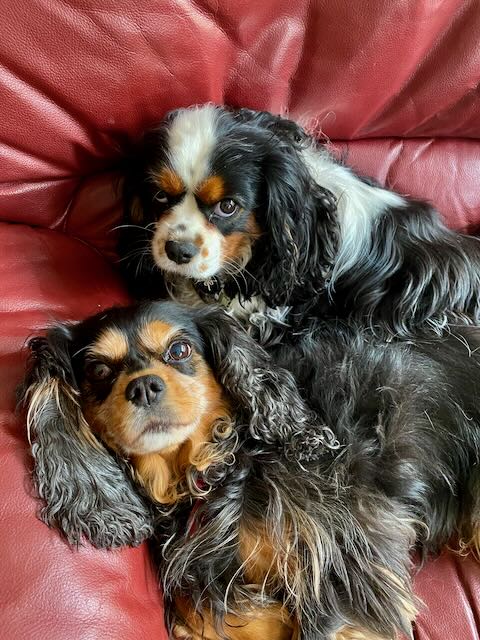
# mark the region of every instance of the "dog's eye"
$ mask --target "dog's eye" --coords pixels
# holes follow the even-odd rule
[[[160,203],[161,204],[167,204],[168,202],[168,197],[166,193],[164,191],[160,190],[155,194],[154,199],[156,201]]]
[[[86,374],[89,379],[93,381],[104,381],[108,379],[112,376],[113,372],[109,366],[104,363],[100,362],[92,362],[87,365],[86,370]]]
[[[177,340],[171,344],[167,351],[165,355],[165,361],[173,361],[175,362],[187,360],[191,356],[192,352],[192,347],[190,343],[186,341],[182,340]]]
[[[239,205],[232,199],[226,199],[217,203],[214,210],[214,214],[223,217],[229,217],[235,214],[239,209]]]

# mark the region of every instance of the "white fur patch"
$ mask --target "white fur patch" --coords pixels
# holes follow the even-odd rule
[[[195,421],[197,422],[185,426],[173,428],[165,432],[147,433],[141,436],[127,452],[130,456],[132,454],[141,455],[152,453],[159,452],[186,441],[189,436],[197,429],[199,420]]]
[[[332,192],[337,200],[337,210],[340,226],[340,246],[332,276],[332,281],[343,273],[353,268],[360,258],[367,253],[370,247],[371,231],[373,221],[391,207],[400,207],[406,204],[405,200],[399,195],[385,189],[369,185],[360,180],[351,170],[335,162],[325,148],[312,146],[302,152],[305,162],[309,169],[312,176],[318,184]]]
[[[248,300],[239,300],[238,295],[230,301],[227,309],[227,313],[237,320],[244,327],[248,333],[253,334],[256,340],[264,347],[272,346],[278,342],[282,337],[284,330],[288,328],[288,318],[291,307],[284,306],[272,308],[267,306],[265,302],[261,296],[254,296]]]
[[[193,189],[208,175],[211,155],[217,142],[216,126],[218,115],[217,109],[212,105],[205,105],[200,107],[196,107],[180,110],[173,121],[169,129],[167,142],[168,148],[168,157],[172,167],[182,179],[187,189]]]
[[[221,269],[223,236],[214,226],[208,224],[204,215],[199,209],[193,194],[187,193],[181,202],[173,207],[169,213],[159,219],[152,240],[152,251],[155,261],[159,268],[165,271],[189,278],[204,280],[218,273]],[[166,241],[173,241],[193,243],[198,246],[199,252],[187,264],[178,264],[169,259],[165,251],[165,245]]]
[[[195,280],[205,280],[219,273],[222,267],[222,248],[225,241],[222,235],[213,225],[209,225],[204,215],[199,209],[193,192],[210,173],[211,158],[217,139],[216,127],[218,115],[217,109],[212,105],[202,106],[179,110],[169,128],[167,142],[169,164],[182,180],[186,188],[186,196],[158,221],[152,241],[152,251],[155,261],[159,268],[166,272]],[[193,243],[199,247],[199,253],[186,264],[178,264],[168,258],[165,251],[166,241],[173,241]]]

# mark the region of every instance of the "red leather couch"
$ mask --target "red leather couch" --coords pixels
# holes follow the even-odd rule
[[[0,637],[4,640],[90,640],[94,639],[157,640],[164,638],[161,604],[146,547],[110,552],[84,547],[74,551],[36,519],[36,506],[29,479],[30,461],[23,424],[14,417],[14,388],[23,375],[25,340],[54,319],[78,319],[126,297],[115,267],[115,233],[110,231],[120,218],[115,168],[124,142],[174,107],[209,101],[285,112],[329,136],[351,164],[401,192],[430,199],[439,207],[451,226],[473,232],[480,223],[480,46],[480,10],[477,0],[361,0],[5,0],[0,3],[0,573]],[[419,640],[472,640],[480,638],[480,564],[447,553],[427,565],[417,578],[417,592],[426,604],[414,633]]]

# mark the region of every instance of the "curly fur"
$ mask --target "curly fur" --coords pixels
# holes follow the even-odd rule
[[[212,436],[189,463],[177,505],[155,506],[155,549],[167,605],[169,631],[189,623],[178,603],[186,602],[220,638],[241,637],[241,631],[232,632],[226,622],[232,614],[241,621],[270,608],[290,615],[299,640],[329,640],[344,629],[361,637],[395,638],[399,630],[408,633],[417,603],[412,593],[410,552],[416,548],[423,554],[437,551],[457,534],[462,546],[479,544],[480,362],[478,332],[469,328],[447,336],[386,344],[355,324],[324,322],[298,338],[296,346],[277,344],[267,354],[230,316],[213,306],[193,310],[166,302],[111,310],[76,326],[82,336],[97,332],[99,322],[127,327],[140,326],[145,318],[163,320],[166,312],[191,338],[228,395],[234,415],[213,425]],[[44,517],[76,543],[83,533],[99,546],[137,542],[151,532],[150,511],[134,491],[121,461],[91,435],[78,412],[78,392],[71,362],[74,354],[80,371],[83,351],[70,352],[73,328],[63,327],[32,343],[34,361],[25,385],[39,492],[46,502]],[[196,637],[202,637],[201,624],[195,628]]]
[[[34,482],[40,498],[45,502],[40,515],[45,523],[60,530],[71,544],[79,545],[84,537],[99,549],[129,545],[136,546],[153,534],[153,514],[150,507],[134,486],[126,463],[109,452],[102,443],[95,438],[85,421],[79,405],[79,392],[74,380],[69,349],[71,337],[69,327],[59,327],[49,331],[47,338],[35,338],[30,343],[31,354],[29,370],[21,392],[21,404],[27,408],[27,426],[34,464]]]
[[[370,340],[358,327],[325,324],[300,340],[296,350],[282,346],[275,349],[271,380],[257,377],[254,367],[243,380],[248,392],[240,391],[238,374],[254,345],[243,335],[225,339],[223,322],[210,334],[214,339],[213,363],[223,384],[233,390],[240,409],[231,450],[235,463],[224,467],[202,502],[192,513],[189,504],[179,505],[159,539],[159,559],[169,611],[169,628],[185,621],[174,604],[179,595],[188,594],[194,609],[215,622],[219,638],[229,638],[224,616],[234,613],[248,620],[249,610],[280,601],[298,622],[302,640],[327,639],[346,625],[383,638],[394,638],[399,630],[408,634],[416,603],[410,585],[410,552],[416,545],[423,554],[437,551],[455,534],[466,535],[479,524],[478,502],[474,493],[480,449],[479,356],[464,346],[479,336],[469,335],[390,345]],[[252,583],[248,573],[249,559],[240,554],[242,535],[246,532],[259,542],[267,540],[276,556],[261,582]],[[271,406],[257,385],[275,379],[276,393],[275,418],[259,433],[255,405],[270,414]],[[292,375],[311,408],[306,410],[290,385]],[[290,407],[297,402],[304,427],[296,430],[298,415]],[[248,420],[241,410],[248,406]],[[216,470],[209,468],[210,482]]]
[[[382,336],[408,336],[424,330],[440,334],[451,324],[476,324],[480,318],[480,245],[478,240],[447,229],[434,209],[427,203],[400,196],[358,176],[333,158],[325,145],[320,145],[294,122],[267,113],[242,109],[234,111],[207,106],[213,113],[217,142],[212,151],[212,158],[236,163],[248,186],[255,216],[262,233],[253,245],[250,260],[233,276],[227,271],[217,273],[229,297],[244,301],[258,295],[268,307],[289,307],[288,322],[292,329],[302,328],[312,320],[335,316],[360,322]],[[161,126],[148,133],[129,163],[124,186],[124,227],[121,234],[120,249],[125,274],[134,296],[152,298],[182,295],[188,288],[157,267],[150,251],[151,231],[158,217],[147,183],[150,169],[168,156],[168,130],[180,111],[169,115]],[[142,210],[141,222],[133,213]]]

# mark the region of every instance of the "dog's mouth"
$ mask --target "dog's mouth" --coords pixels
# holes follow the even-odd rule
[[[185,428],[189,425],[171,421],[166,421],[154,420],[147,423],[138,437],[140,438],[148,434],[155,434],[168,433],[176,430]]]
[[[221,298],[225,287],[225,279],[220,273],[206,278],[202,277],[202,275],[189,272],[182,273],[178,270],[174,269],[168,269],[162,266],[162,270],[167,279],[173,287],[174,290],[176,285],[182,291],[182,283],[187,282],[193,287],[200,298],[206,303],[217,302],[221,302]]]

